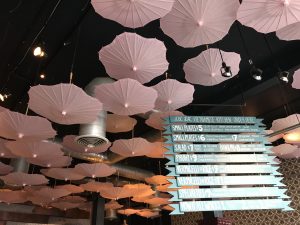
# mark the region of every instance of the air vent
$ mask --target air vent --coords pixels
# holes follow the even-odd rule
[[[95,147],[108,143],[108,140],[104,137],[94,136],[82,135],[84,136],[79,136],[76,138],[76,142],[81,145],[85,147],[86,147],[90,148]]]

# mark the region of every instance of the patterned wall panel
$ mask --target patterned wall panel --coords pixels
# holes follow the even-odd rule
[[[283,183],[287,185],[288,190],[287,194],[291,197],[292,202],[291,206],[296,210],[292,212],[283,212],[275,210],[249,211],[237,211],[225,212],[225,217],[233,219],[233,225],[300,225],[300,159],[291,159],[289,160],[282,160],[280,172],[285,176]],[[172,217],[172,225],[198,225],[200,220],[202,219],[202,213],[190,213],[185,215]]]

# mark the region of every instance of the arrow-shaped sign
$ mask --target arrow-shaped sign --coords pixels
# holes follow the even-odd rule
[[[169,150],[166,154],[182,153],[187,152],[185,153],[199,152],[203,152],[207,153],[214,152],[234,152],[236,153],[241,152],[239,153],[246,152],[262,152],[271,153],[273,152],[269,149],[273,146],[266,146],[263,144],[175,144],[172,146],[167,146],[165,147]]]
[[[165,130],[163,134],[168,134],[184,132],[201,133],[252,133],[264,133],[264,128],[257,125],[177,125],[171,124],[173,125],[165,126]]]
[[[272,175],[251,175],[247,176],[211,176],[189,177],[178,177],[175,179],[169,179],[169,182],[171,182],[171,186],[168,187],[171,188],[178,188],[184,186],[215,186],[228,185],[226,186],[233,185],[273,185],[281,187],[285,186],[284,184],[280,182],[283,178],[284,177],[276,177]]]
[[[221,134],[201,134],[203,135],[195,134],[173,134],[173,135],[165,137],[168,140],[164,143],[171,144],[172,144],[176,142],[203,142],[201,143],[210,142],[214,142],[218,143],[219,142],[231,142],[229,143],[236,142],[243,142],[241,143],[250,142],[259,142],[267,144],[269,143],[266,138],[260,135],[252,134],[245,134],[241,135],[233,134],[235,135]]]
[[[173,116],[165,118],[165,122],[166,124],[175,123],[180,123],[207,124],[255,124],[264,125],[261,123],[263,119],[258,119],[255,117],[238,117],[218,116]]]
[[[201,199],[210,198],[208,199],[215,198],[228,198],[251,197],[272,197],[289,198],[288,196],[284,194],[287,190],[285,189],[280,189],[277,187],[249,187],[251,188],[244,187],[241,187],[237,188],[216,188],[194,189],[181,189],[177,191],[170,192],[168,192],[174,196],[169,200],[171,201],[181,201],[185,199]]]
[[[166,168],[171,172],[168,176],[177,176],[183,174],[187,175],[186,174],[190,175],[191,174],[265,174],[282,175],[276,171],[280,168],[279,167],[268,165],[176,165],[175,168],[171,167]]]
[[[265,154],[177,154],[179,155],[166,156],[166,158],[170,160],[166,165],[175,165],[179,163],[244,163],[251,162],[264,163],[262,162],[273,164],[280,164],[278,163],[273,160],[277,157],[275,156],[269,156]]]
[[[258,199],[256,200],[230,200],[208,201],[197,201],[181,202],[178,204],[171,204],[170,206],[174,208],[174,211],[170,214],[173,215],[181,214],[187,212],[210,211],[217,211],[240,210],[251,210],[274,209],[281,209],[285,211],[289,211],[294,210],[289,207],[290,201],[284,201],[281,199]]]

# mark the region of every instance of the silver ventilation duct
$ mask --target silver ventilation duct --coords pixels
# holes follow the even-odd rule
[[[99,114],[97,118],[94,122],[87,124],[82,124],[80,127],[79,135],[76,139],[77,143],[82,145],[86,147],[93,147],[108,143],[108,141],[106,138],[106,122],[107,112],[103,110]],[[96,85],[98,85],[108,83],[112,83],[113,79],[104,77],[100,77],[93,80],[87,85],[85,89],[86,93],[90,95],[90,96],[94,96],[94,90]]]
[[[118,219],[117,212],[117,210],[115,209],[108,209],[106,210],[105,211],[105,219],[110,220],[110,221]]]

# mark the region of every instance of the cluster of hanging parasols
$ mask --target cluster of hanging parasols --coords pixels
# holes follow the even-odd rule
[[[187,83],[168,78],[151,87],[146,84],[168,71],[167,49],[162,41],[152,38],[146,38],[134,33],[125,32],[117,36],[112,42],[100,50],[99,58],[109,76],[116,81],[98,85],[94,89],[94,98],[73,84],[39,85],[30,87],[28,108],[39,116],[29,116],[0,107],[0,158],[24,158],[28,163],[42,167],[41,174],[28,174],[20,172],[13,172],[13,167],[0,162],[0,178],[9,187],[21,187],[21,190],[0,189],[0,201],[8,204],[29,202],[46,207],[53,207],[63,210],[75,208],[90,210],[90,203],[78,195],[84,191],[98,193],[109,201],[104,208],[118,210],[119,214],[129,215],[136,214],[147,218],[158,216],[158,212],[148,209],[138,209],[128,208],[118,203],[119,199],[129,198],[133,201],[149,205],[157,205],[166,210],[173,210],[168,205],[170,201],[170,195],[165,193],[173,190],[170,186],[169,178],[161,175],[148,178],[144,181],[148,184],[131,184],[120,187],[108,182],[100,182],[95,179],[110,176],[118,172],[113,166],[100,163],[80,163],[71,168],[72,158],[63,152],[62,147],[76,153],[92,153],[96,154],[111,151],[124,157],[137,157],[164,158],[165,149],[162,142],[150,142],[142,138],[121,139],[98,146],[85,147],[75,142],[76,135],[65,136],[61,145],[53,142],[57,133],[53,128],[51,122],[65,125],[93,123],[102,110],[108,111],[106,131],[111,133],[128,132],[133,130],[138,121],[132,116],[153,111],[145,123],[149,126],[160,131],[164,130],[163,119],[168,116],[183,115],[178,109],[193,103],[194,88],[193,84],[207,86],[217,85],[239,74],[240,55],[234,52],[227,52],[212,48],[208,48],[196,57],[186,61],[183,66]],[[300,0],[263,0],[259,1],[243,0],[242,5],[236,0],[150,0],[120,1],[92,0],[92,4],[96,12],[105,18],[115,21],[126,27],[135,29],[146,25],[152,21],[161,18],[160,25],[163,32],[175,41],[177,45],[187,48],[191,48],[201,45],[210,45],[224,38],[233,24],[237,20],[241,23],[263,33],[275,32],[281,40],[298,40],[300,36]],[[278,135],[272,141],[283,137],[287,143],[274,148],[273,152],[283,158],[299,158],[298,141],[293,141],[286,136]],[[294,125],[298,114],[274,122],[270,132],[275,132],[289,126]],[[48,186],[50,179],[66,181],[77,181],[88,177],[89,181],[79,186],[72,184],[60,185],[52,187]],[[220,71],[225,61],[230,67],[231,77],[224,77]],[[300,74],[298,70],[294,76],[293,88],[300,88]]]

